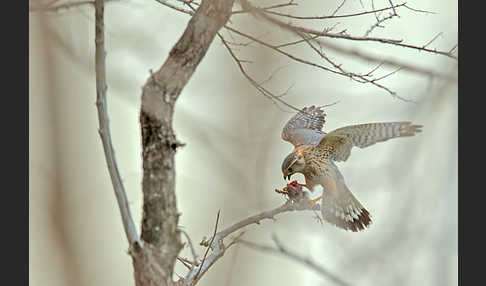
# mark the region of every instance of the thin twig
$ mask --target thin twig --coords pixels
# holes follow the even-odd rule
[[[368,36],[375,28],[379,27],[383,28],[385,26],[381,26],[381,24],[388,20],[392,19],[394,17],[399,15],[391,13],[386,17],[381,18],[383,19],[378,19],[376,23],[369,28],[365,33],[363,37],[368,37]],[[424,46],[423,48],[425,48]]]
[[[439,32],[436,36],[423,46],[423,48],[427,47],[429,45],[434,41],[440,36],[444,33],[440,32]]]
[[[219,219],[220,215],[220,210],[218,210],[216,221],[214,229],[214,232],[208,247],[207,248],[202,261],[200,265],[204,265],[205,261],[206,261],[206,257],[213,242],[215,238],[218,226]],[[199,275],[201,271],[202,267],[199,267],[198,272],[197,270],[195,277],[194,275],[193,281],[196,282]],[[186,279],[190,277],[188,276],[192,273],[190,272],[189,272]]]
[[[184,230],[180,229],[181,232],[185,235],[189,245],[193,259],[194,262],[192,264],[190,270],[187,275],[186,277],[186,281],[187,280],[189,273],[193,271],[194,268],[196,263],[197,263],[197,256],[191,240],[189,236]],[[219,212],[218,213],[219,215]]]
[[[288,103],[272,93],[266,89],[250,76],[248,74],[244,68],[241,60],[237,58],[233,51],[226,42],[224,38],[221,34],[218,33],[218,35],[224,45],[232,57],[234,59],[240,70],[245,77],[260,93],[271,100],[276,106],[280,108],[277,104],[277,102],[279,102],[288,107],[297,111],[301,111],[298,108]],[[251,39],[257,42],[261,43],[262,41],[252,37]],[[228,29],[227,25],[224,27]]]
[[[272,235],[272,239],[275,243],[276,247],[260,245],[253,242],[243,240],[239,239],[238,242],[247,247],[257,250],[261,252],[266,252],[278,254],[282,255],[306,266],[320,274],[323,277],[331,280],[335,283],[342,286],[350,286],[350,284],[344,281],[320,265],[319,265],[310,258],[309,257],[305,257],[295,252],[290,250],[286,247],[279,241],[275,235]]]
[[[416,9],[414,8],[409,7],[411,6],[405,5],[404,5],[406,8],[412,11],[424,13],[431,14],[436,14],[436,12],[429,11]]]
[[[328,107],[338,104],[340,101],[341,100],[338,100],[334,102],[329,104],[318,106],[321,108]]]
[[[336,13],[341,9],[344,4],[345,4],[346,0],[343,0],[342,2],[335,10],[331,15],[331,16],[335,16]]]
[[[363,75],[366,76],[372,76],[372,73],[376,71],[378,69],[383,65],[383,63],[379,63],[377,66],[367,73]]]
[[[137,242],[139,247],[143,247],[142,243],[139,238],[131,215],[126,194],[117,165],[111,139],[109,124],[106,95],[107,88],[106,81],[105,55],[104,38],[104,0],[96,0],[95,5],[95,60],[96,82],[96,87],[97,97],[96,104],[98,112],[99,126],[99,132],[103,145],[106,162],[120,211],[125,232],[130,248]]]
[[[456,49],[458,46],[458,44],[456,44],[453,46],[454,47],[450,49],[449,52],[450,53],[452,54]]]
[[[194,264],[195,266],[199,266],[200,264],[200,263],[196,261],[196,262],[190,260],[183,257],[179,257],[177,258],[181,261],[183,261],[187,264]]]
[[[390,6],[391,6],[393,10],[393,14],[397,16],[399,16],[396,11],[393,3],[391,0],[389,0]]]
[[[302,111],[294,106],[281,99],[276,95],[266,89],[248,74],[242,64],[246,62],[246,61],[239,59],[234,53],[232,49],[222,35],[218,32],[218,36],[238,66],[240,70],[247,80],[264,96],[271,100],[272,103],[278,108],[283,111],[277,103],[279,102],[288,107],[292,109],[298,111]],[[255,42],[261,43],[264,42],[254,37],[249,37],[247,38]],[[195,9],[190,3],[186,4],[194,11]],[[228,28],[227,26],[224,27]]]
[[[154,0],[161,4],[170,8],[178,11],[189,15],[193,15],[194,13],[195,12],[179,7],[178,7],[170,3],[169,3],[165,0]]]
[[[192,271],[193,269],[193,263],[187,263],[189,262],[185,259],[180,257],[177,257],[177,258],[185,267],[189,269],[189,271]],[[190,264],[191,266],[188,265]]]
[[[274,46],[276,47],[274,48],[278,48],[287,47],[292,45],[296,45],[297,44],[306,42],[306,40],[304,39],[300,40],[295,41],[282,44]],[[314,39],[320,37],[318,36],[312,36],[311,39]]]
[[[405,3],[401,3],[403,4],[398,4],[392,7],[387,7],[379,9],[374,9],[370,11],[361,12],[357,13],[349,14],[338,15],[324,16],[300,16],[272,11],[265,11],[266,13],[278,16],[283,17],[294,19],[307,20],[320,20],[327,19],[346,18],[350,18],[358,16],[366,15],[375,13],[401,7],[406,7]]]
[[[273,9],[285,7],[292,6],[297,6],[297,3],[294,3],[293,0],[290,1],[286,3],[278,4],[265,7],[261,7],[260,9],[267,11]],[[239,14],[251,12],[248,10],[236,10],[238,11],[233,11],[232,14]]]
[[[394,74],[402,69],[402,67],[400,67],[395,70],[389,73],[384,75],[384,76],[379,77],[372,80],[373,81],[375,82],[383,79],[389,76]]]

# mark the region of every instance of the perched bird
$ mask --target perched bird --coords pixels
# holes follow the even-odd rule
[[[371,123],[347,126],[330,132],[326,134],[322,130],[326,115],[321,107],[310,106],[304,108],[287,122],[282,131],[282,139],[293,144],[295,148],[283,161],[282,168],[284,179],[289,179],[294,173],[302,173],[305,178],[306,184],[300,184],[312,191],[315,186],[320,185],[324,188],[323,195],[311,201],[315,204],[321,199],[321,210],[323,219],[338,227],[356,232],[362,230],[371,223],[370,214],[355,197],[346,185],[343,177],[333,161],[347,161],[353,146],[364,148],[383,141],[394,138],[412,136],[421,131],[422,125],[413,125],[409,122],[397,122]]]

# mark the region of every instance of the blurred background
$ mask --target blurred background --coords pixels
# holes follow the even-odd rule
[[[358,233],[347,232],[327,224],[318,224],[312,212],[287,213],[246,229],[245,240],[272,246],[271,235],[276,235],[285,246],[314,260],[332,273],[353,285],[454,285],[458,284],[457,207],[458,188],[457,151],[457,82],[448,82],[405,71],[397,72],[380,82],[415,104],[394,98],[384,90],[294,62],[254,43],[234,48],[239,58],[254,62],[245,65],[252,76],[261,81],[273,75],[265,87],[277,94],[287,92],[283,99],[297,107],[338,103],[327,108],[326,132],[346,125],[382,121],[411,121],[424,125],[423,132],[417,136],[380,143],[366,149],[354,148],[348,161],[338,163],[349,187],[372,215],[373,223],[368,230]],[[54,13],[30,13],[29,18],[29,186],[29,285],[134,285],[132,263],[98,133],[94,64],[94,9],[87,5]],[[212,233],[217,212],[221,211],[219,227],[224,228],[250,215],[279,206],[286,200],[273,190],[285,186],[280,169],[281,161],[294,147],[280,139],[281,128],[294,113],[287,107],[279,108],[256,91],[242,75],[218,37],[177,101],[174,125],[178,139],[186,144],[176,155],[177,175],[176,188],[181,227],[191,236],[200,258],[206,250],[197,244]],[[190,17],[153,1],[122,0],[107,3],[105,13],[109,115],[114,147],[135,222],[141,227],[141,151],[139,119],[141,89],[151,69],[158,70],[186,26]],[[201,280],[200,285],[335,285],[305,266],[288,259],[237,245],[230,249]],[[435,13],[421,13],[402,8],[396,10],[400,16],[384,22],[385,28],[376,28],[369,36],[399,39],[422,47],[441,31],[443,33],[428,47],[448,51],[458,42],[457,1],[449,0],[407,1],[410,7]],[[457,76],[457,61],[443,56],[382,44],[334,40],[338,44],[388,59],[393,59]],[[231,17],[231,25],[267,41],[285,43],[296,39],[273,26],[242,14]],[[335,32],[346,29],[352,35],[362,36],[377,20],[371,14],[356,18],[293,23],[319,29],[336,25]],[[298,1],[299,5],[277,10],[281,12],[312,16],[331,14],[343,1]],[[328,51],[328,55],[350,71],[364,73],[374,68],[375,64]],[[338,14],[355,13],[372,10],[371,0],[347,0]],[[303,44],[291,50],[311,60],[321,61]],[[374,0],[375,9],[386,7],[390,2]],[[184,277],[186,269],[178,262],[175,273]],[[375,74],[384,75],[394,69],[381,67]],[[184,247],[181,256],[191,258],[189,249]],[[282,2],[258,1],[261,6]],[[226,30],[222,32],[228,40],[232,39]],[[303,175],[292,177],[304,182]],[[312,197],[320,195],[320,189]]]

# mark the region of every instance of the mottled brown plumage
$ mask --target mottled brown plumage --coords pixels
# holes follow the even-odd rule
[[[324,191],[321,203],[321,210],[323,218],[330,223],[346,230],[361,231],[371,223],[370,214],[353,195],[346,185],[343,176],[333,161],[346,161],[349,157],[353,146],[364,148],[380,142],[394,138],[412,136],[421,131],[421,125],[413,125],[409,122],[370,123],[366,124],[352,125],[337,129],[327,134],[322,131],[325,120],[325,112],[319,107],[311,106],[305,108],[290,119],[284,127],[282,133],[282,138],[294,145],[295,149],[283,160],[282,169],[284,177],[289,179],[293,173],[302,173],[305,178],[307,187],[312,191],[315,186],[321,185]]]

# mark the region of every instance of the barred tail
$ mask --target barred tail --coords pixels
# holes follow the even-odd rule
[[[363,230],[370,225],[371,221],[370,214],[353,195],[344,182],[344,180],[336,179],[333,184],[325,186],[322,201],[321,210],[324,220],[338,227],[355,232]]]

